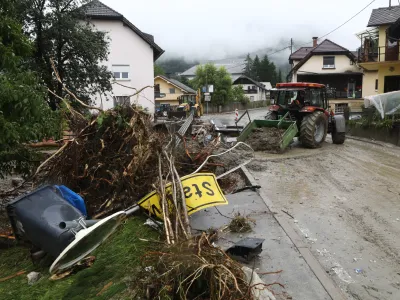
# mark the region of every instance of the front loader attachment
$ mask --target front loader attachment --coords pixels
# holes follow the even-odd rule
[[[245,142],[247,138],[248,138],[255,128],[261,128],[265,127],[272,128],[287,129],[282,135],[281,141],[279,146],[282,151],[289,145],[298,132],[298,128],[296,122],[297,121],[286,121],[284,116],[281,120],[254,120],[245,127],[237,139],[237,141],[241,142]]]

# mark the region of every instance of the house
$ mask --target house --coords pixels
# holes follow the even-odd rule
[[[238,85],[242,86],[244,90],[245,96],[247,96],[251,102],[258,101],[266,100],[267,98],[267,94],[269,97],[269,92],[272,88],[271,84],[269,83],[261,83],[254,80],[244,75],[235,75],[233,76],[232,77],[232,85],[234,86],[238,86]]]
[[[327,86],[331,105],[335,105],[335,111],[339,112],[343,111],[344,107],[349,106],[354,110],[359,110],[362,103],[362,82],[363,74],[362,69],[357,66],[355,53],[327,39],[317,45],[318,38],[313,37],[313,47],[302,47],[289,56],[289,62],[292,67],[291,73],[293,82],[311,82],[323,84]]]
[[[224,59],[222,60],[210,61],[206,63],[212,63],[216,68],[224,67],[231,76],[238,76],[243,74],[244,64],[245,66],[245,60],[243,59]],[[197,68],[205,64],[200,64],[195,66],[194,66],[179,75],[187,78],[187,79],[191,80],[195,78]]]
[[[400,28],[400,6],[391,6],[373,10],[367,26],[369,29],[359,34],[361,42],[361,46],[358,53],[358,61],[360,66],[364,69],[363,96],[367,96],[400,90],[400,63],[399,50]]]
[[[108,59],[105,64],[108,69],[112,71],[114,77],[112,86],[113,88],[112,92],[103,97],[99,95],[94,100],[96,104],[104,109],[109,109],[117,105],[123,104],[128,101],[131,103],[135,102],[147,109],[150,113],[154,113],[154,62],[165,52],[155,42],[153,36],[141,31],[120,13],[107,6],[98,0],[95,0],[90,2],[83,7],[89,21],[97,30],[107,32],[110,44]],[[145,88],[138,96],[130,97],[137,90]]]
[[[175,106],[179,105],[178,97],[185,95],[195,95],[196,91],[193,89],[178,81],[179,80],[172,79],[162,75],[154,77],[154,85],[157,92],[155,100],[156,100],[156,105],[165,104],[170,104],[171,106]]]

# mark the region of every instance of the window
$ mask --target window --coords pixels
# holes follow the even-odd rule
[[[378,90],[378,79],[376,79],[375,84],[375,90]]]
[[[114,107],[119,106],[126,106],[130,105],[130,97],[126,96],[115,96],[113,97]]]
[[[250,101],[254,101],[254,96],[250,96]]]
[[[335,109],[335,113],[344,113],[344,112],[348,106],[348,103],[343,103],[339,104],[336,104]]]
[[[130,73],[130,66],[128,65],[112,65],[112,69],[113,75],[116,80],[130,80],[129,71]]]
[[[171,94],[175,94],[175,88],[169,88],[169,93]]]
[[[324,56],[323,59],[323,68],[326,69],[334,69],[335,67],[335,57],[333,56]]]

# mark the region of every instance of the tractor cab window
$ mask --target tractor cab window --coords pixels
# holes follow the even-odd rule
[[[296,90],[280,90],[276,101],[277,104],[283,106],[287,106],[291,104],[292,102],[293,101],[297,99],[298,95],[298,91]]]
[[[306,102],[305,100],[306,105],[322,107],[324,107],[324,94],[322,89],[311,89],[307,91],[309,97],[306,97]]]

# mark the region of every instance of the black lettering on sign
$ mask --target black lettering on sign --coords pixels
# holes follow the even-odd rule
[[[151,208],[152,210],[152,212],[155,216],[156,215],[158,214],[156,213],[161,214],[161,212],[155,204],[153,204]]]
[[[211,186],[212,185],[208,182],[203,182],[202,184],[203,188],[207,190],[208,192],[205,193],[210,196],[214,196],[215,195],[214,191],[210,188]]]
[[[199,196],[200,199],[202,197],[202,193],[197,184],[192,184],[192,185],[195,189],[196,190],[195,194]]]
[[[190,198],[192,195],[193,194],[189,192],[191,191],[190,187],[186,186],[183,188],[185,194],[185,198]]]

